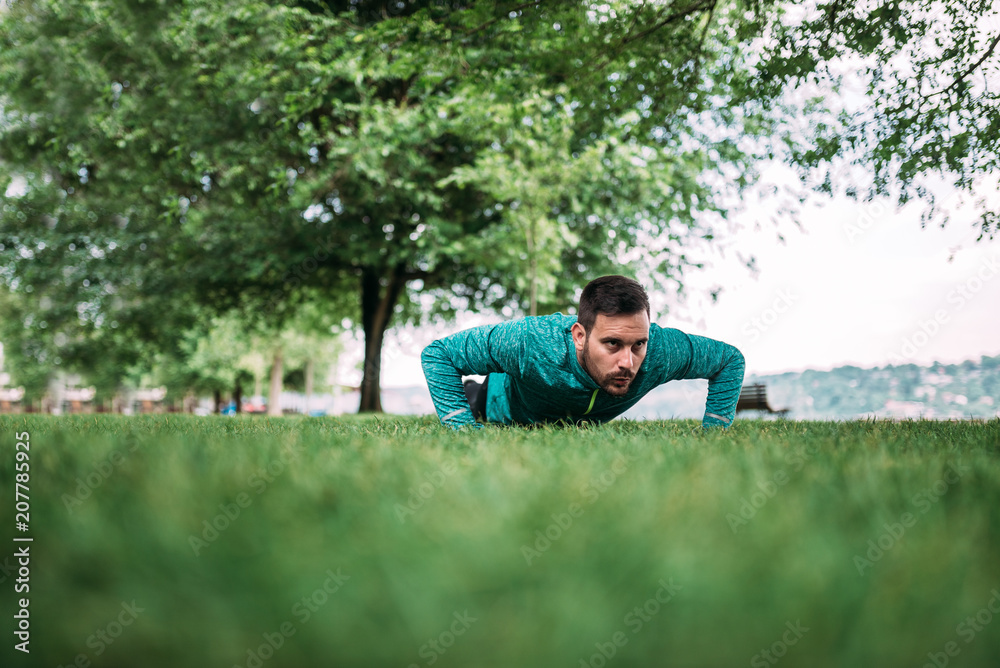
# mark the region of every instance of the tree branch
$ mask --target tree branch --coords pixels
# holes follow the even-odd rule
[[[716,0],[713,0],[703,27],[701,36],[699,40],[698,51],[702,51],[707,34],[709,28],[711,24],[717,4]]]
[[[435,273],[430,271],[424,270],[411,270],[403,273],[403,277],[405,281],[408,281],[418,279],[425,279],[433,275]]]
[[[643,38],[669,24],[696,12],[707,8],[714,9],[715,4],[715,0],[697,0],[686,8],[668,16],[666,18],[647,29],[635,35],[631,35],[625,38],[621,43],[619,48],[623,47],[629,43]]]
[[[595,68],[601,71],[622,51],[627,44],[643,38],[673,22],[700,11],[707,9],[713,13],[718,0],[697,0],[686,8],[668,16],[654,25],[635,35],[629,34],[622,40],[614,50],[613,54],[608,55],[606,60]],[[657,18],[661,17],[668,7],[657,13]],[[590,62],[596,61],[600,57],[595,57]],[[589,62],[583,68],[589,67]],[[706,24],[706,29],[711,19]]]
[[[918,89],[916,94],[919,99],[915,112],[920,113],[925,103],[930,101],[933,98],[947,93],[957,86],[977,69],[986,59],[990,57],[1000,42],[1000,33],[992,41],[983,56],[969,67],[952,81],[948,86],[937,91],[932,92],[925,95],[920,93]],[[905,100],[898,105],[885,111],[886,115],[894,115],[913,107],[914,105],[912,100]],[[941,62],[941,59],[930,61],[933,63]]]
[[[986,52],[978,61],[973,64],[962,73],[947,87],[933,93],[928,94],[924,99],[929,99],[936,96],[944,94],[951,90],[957,86],[977,69],[991,55],[1000,41],[1000,33],[993,39]]]
[[[829,48],[829,44],[835,30],[837,23],[837,16],[841,7],[842,0],[836,0],[830,3],[827,13],[827,17],[828,31],[822,43],[822,50],[825,51]]]
[[[540,4],[541,0],[530,0],[529,2],[525,2],[515,6],[507,10],[507,14],[495,17],[485,22],[474,28],[465,31],[465,35],[471,35],[481,31],[493,24],[507,17],[512,12],[516,12],[531,6]]]

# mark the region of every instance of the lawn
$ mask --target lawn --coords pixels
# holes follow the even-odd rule
[[[432,417],[242,418],[175,416],[0,416],[3,541],[0,590],[4,606],[2,665],[257,668],[287,666],[593,666],[1000,666],[1000,529],[1000,419],[984,423],[739,421],[728,431],[705,432],[693,421],[614,422],[598,427],[448,431]],[[17,437],[29,433],[30,529],[16,531],[14,481]],[[14,616],[29,597],[30,656],[15,651]],[[14,594],[19,567],[13,553],[28,545],[30,592]]]

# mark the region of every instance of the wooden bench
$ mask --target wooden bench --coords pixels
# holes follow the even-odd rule
[[[96,392],[94,387],[87,388],[66,388],[63,394],[61,407],[63,414],[94,413],[94,407],[93,402]]]
[[[0,413],[21,413],[23,409],[22,404],[24,393],[24,387],[16,388],[0,388]]]
[[[166,387],[152,388],[137,389],[133,397],[133,406],[133,414],[163,413],[165,408],[164,401],[167,391]]]
[[[783,415],[787,414],[790,410],[789,408],[779,409],[776,410],[769,406],[766,394],[766,386],[762,383],[743,385],[738,401],[736,412],[753,410],[762,411],[773,414]]]

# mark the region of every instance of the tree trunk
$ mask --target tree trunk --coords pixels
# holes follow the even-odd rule
[[[309,416],[310,401],[313,390],[313,382],[314,366],[313,361],[310,357],[306,362],[305,373],[305,392],[306,396],[305,411],[306,416]]]
[[[214,402],[214,414],[220,414],[222,409],[222,396],[220,390],[215,390],[213,394]]]
[[[402,265],[396,265],[383,285],[383,281],[373,268],[363,268],[361,277],[362,321],[365,337],[365,355],[359,412],[381,412],[380,385],[381,357],[384,334],[389,324],[393,311],[406,280]]]
[[[530,265],[530,299],[529,314],[532,316],[537,316],[537,255],[535,249],[535,238],[536,230],[534,217],[530,217],[527,242]]]
[[[270,416],[281,416],[282,414],[280,397],[283,384],[282,357],[282,353],[280,347],[275,349],[274,356],[271,368],[270,385],[267,414]]]
[[[238,374],[235,383],[234,392],[235,412],[239,415],[242,411],[242,386]]]

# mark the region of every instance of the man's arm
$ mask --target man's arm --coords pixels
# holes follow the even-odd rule
[[[732,345],[704,337],[689,335],[692,345],[692,363],[687,378],[708,378],[709,384],[705,415],[703,419],[703,427],[729,427],[734,420],[745,372],[745,360],[741,352]]]
[[[422,351],[421,362],[430,393],[437,413],[443,423],[457,429],[466,425],[482,428],[474,419],[463,389],[462,376],[515,372],[519,369],[525,347],[525,329],[523,319],[494,325],[490,325],[469,329],[432,342]]]
[[[708,394],[703,422],[704,427],[728,427],[734,419],[744,377],[745,363],[742,353],[732,345],[702,336],[686,334],[677,330],[663,329],[663,333],[668,333],[666,352],[676,372],[664,380],[685,379],[709,379]]]

